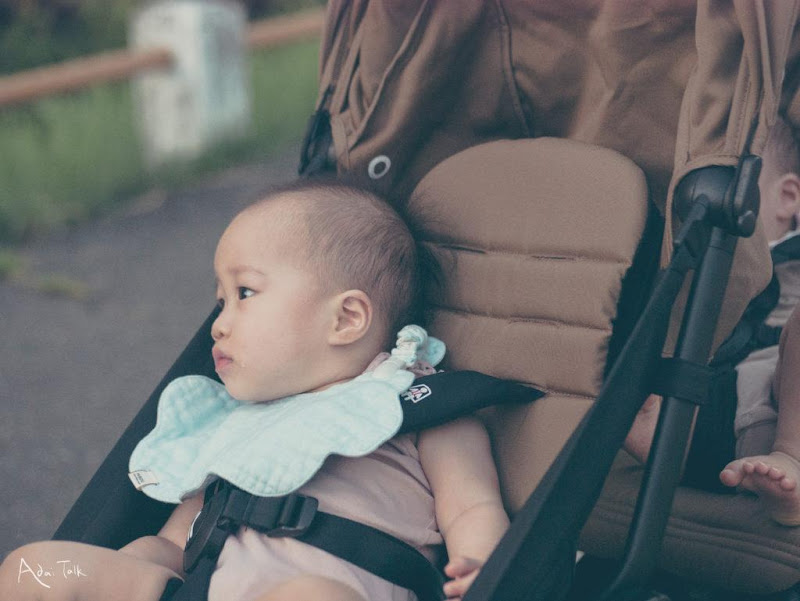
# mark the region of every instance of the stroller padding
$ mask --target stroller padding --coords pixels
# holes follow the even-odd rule
[[[490,408],[482,414],[491,432],[505,499],[511,513],[522,506],[599,391],[623,280],[641,238],[649,205],[643,176],[636,166],[617,153],[570,140],[531,139],[494,142],[468,149],[442,162],[420,182],[409,205],[423,225],[425,239],[445,267],[444,283],[432,300],[436,308],[431,328],[451,349],[448,368],[481,370],[494,376],[532,383],[549,394],[528,406]],[[682,577],[740,592],[770,593],[788,589],[800,580],[800,529],[783,528],[771,522],[749,495],[718,495],[681,487],[677,494],[659,566]],[[580,548],[599,557],[621,557],[643,470],[622,452],[580,540]]]
[[[638,247],[648,212],[647,190],[643,173],[630,161],[616,152],[570,140],[543,138],[493,142],[468,149],[442,162],[419,183],[410,201],[410,210],[422,223],[424,239],[442,263],[445,272],[443,285],[432,300],[436,311],[430,329],[450,347],[449,369],[475,369],[497,377],[525,382],[547,391],[549,395],[528,406],[491,409],[484,414],[493,436],[505,498],[512,512],[524,502],[600,390],[622,282]]]
[[[684,487],[678,489],[663,543],[660,567],[682,577],[727,589],[749,593],[767,594],[785,590],[800,582],[800,529],[780,526],[771,521],[763,511],[755,496],[743,493],[735,495],[715,494]],[[643,468],[624,453],[620,453],[594,510],[582,533],[580,548],[597,557],[611,558],[621,556],[628,526],[630,522]]]

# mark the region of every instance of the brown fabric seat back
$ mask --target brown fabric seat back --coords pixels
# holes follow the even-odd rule
[[[548,391],[548,395],[527,406],[496,407],[483,414],[491,432],[505,499],[512,513],[522,505],[598,393],[622,280],[632,261],[646,219],[647,193],[642,175],[636,166],[616,152],[568,140],[543,138],[487,143],[464,151],[439,164],[418,184],[409,207],[423,225],[423,238],[444,266],[443,286],[431,300],[436,305],[430,331],[448,344],[448,368],[478,370],[500,377],[533,384]],[[679,487],[658,566],[687,579],[742,592],[771,593],[787,589],[800,581],[800,528],[783,528],[770,521],[753,495],[717,495]],[[642,471],[623,451],[581,536],[580,548],[597,557],[618,557],[622,554]]]
[[[430,330],[448,344],[449,369],[476,369],[495,376],[531,384],[548,391],[548,395],[529,406],[496,408],[486,415],[492,431],[504,493],[512,512],[526,499],[599,390],[622,281],[632,261],[644,227],[647,211],[647,191],[643,173],[630,161],[616,152],[569,140],[541,138],[488,143],[468,149],[442,162],[419,183],[410,201],[410,210],[424,225],[423,237],[443,266],[445,283],[432,301],[436,308]]]

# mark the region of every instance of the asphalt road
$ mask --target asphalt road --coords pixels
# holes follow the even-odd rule
[[[0,281],[0,518],[0,558],[22,544],[50,537],[111,447],[212,308],[214,303],[212,260],[217,239],[233,215],[273,187],[294,178],[297,152],[293,147],[273,161],[229,170],[172,193],[153,191],[105,218],[36,239],[19,249],[27,265],[19,281]]]

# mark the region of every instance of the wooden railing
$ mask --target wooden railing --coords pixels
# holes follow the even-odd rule
[[[0,107],[24,103],[55,94],[78,90],[100,83],[126,79],[142,71],[169,67],[173,59],[170,50],[157,48],[138,51],[126,50],[112,51],[23,72],[0,78]],[[269,48],[315,36],[321,31],[324,19],[324,10],[315,10],[270,19],[253,23],[249,26],[246,36],[247,47],[251,49]]]

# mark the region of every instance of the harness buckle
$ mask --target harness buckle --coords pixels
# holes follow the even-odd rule
[[[318,509],[318,502],[317,498],[292,493],[283,498],[283,504],[274,527],[265,530],[265,534],[270,537],[297,537],[303,535],[311,525]]]
[[[184,571],[188,573],[192,571],[203,557],[217,557],[221,551],[226,539],[236,525],[235,523],[223,516],[232,489],[228,486],[216,486],[216,490],[207,498],[202,509],[192,524],[184,552]]]
[[[319,502],[316,498],[295,493],[280,497],[257,497],[238,489],[223,481],[219,481],[207,494],[202,510],[194,520],[184,552],[184,569],[187,573],[191,572],[204,557],[217,558],[228,536],[241,525],[249,526],[271,537],[298,537],[303,535],[311,525],[317,512]]]

